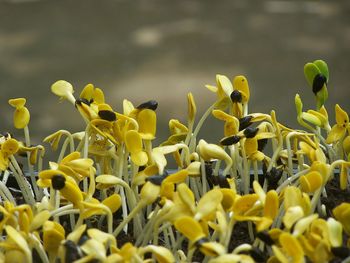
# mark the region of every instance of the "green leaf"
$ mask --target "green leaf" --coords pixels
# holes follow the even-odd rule
[[[329,79],[329,75],[328,66],[326,62],[322,60],[315,60],[313,63],[317,66],[321,73],[326,77],[328,83]]]
[[[313,86],[313,82],[316,75],[322,72],[320,70],[316,64],[312,63],[306,63],[304,67],[304,74],[307,81],[311,88]]]

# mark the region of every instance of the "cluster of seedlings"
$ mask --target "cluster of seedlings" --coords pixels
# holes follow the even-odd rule
[[[329,209],[323,201],[327,199],[327,185],[334,181],[341,192],[349,189],[350,127],[348,115],[339,105],[335,106],[335,124],[331,127],[325,105],[328,95],[327,87],[329,76],[327,64],[319,59],[304,66],[305,77],[316,98],[316,108],[305,111],[299,94],[295,98],[298,122],[304,129],[292,129],[280,123],[273,109],[269,114],[248,112],[250,93],[247,79],[243,76],[235,76],[232,82],[224,75],[216,75],[216,86],[207,85],[208,89],[218,95],[216,100],[199,119],[195,102],[191,93],[187,95],[188,107],[187,124],[173,118],[169,122],[170,137],[160,145],[155,145],[157,113],[157,101],[148,101],[136,107],[128,100],[123,100],[123,113],[116,112],[105,100],[103,91],[90,84],[86,85],[78,97],[74,96],[73,85],[60,79],[50,87],[53,93],[72,104],[87,124],[84,131],[74,133],[61,129],[42,140],[51,145],[52,150],[59,152],[57,161],[42,165],[47,145],[31,145],[28,125],[31,118],[24,98],[10,99],[9,104],[14,107],[14,127],[23,130],[25,141],[20,141],[8,133],[0,136],[0,262],[7,262],[170,262],[283,262],[311,262],[350,261],[350,202],[343,202]],[[217,143],[210,143],[197,137],[199,132],[205,125],[205,120],[211,115],[223,122],[224,137]],[[246,241],[237,244],[235,234],[238,227],[246,231]],[[177,167],[167,167],[168,160],[173,159]]]

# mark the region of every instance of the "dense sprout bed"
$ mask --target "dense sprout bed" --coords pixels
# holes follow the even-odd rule
[[[245,76],[235,76],[232,82],[224,75],[216,75],[216,86],[207,85],[208,89],[216,94],[217,98],[204,114],[198,117],[194,97],[189,92],[187,124],[173,118],[169,122],[170,137],[160,145],[154,145],[157,117],[156,110],[158,105],[156,101],[148,101],[136,107],[129,100],[123,100],[123,113],[115,112],[106,101],[102,90],[89,83],[75,98],[72,84],[62,80],[55,82],[51,88],[52,92],[73,105],[72,110],[79,112],[86,124],[83,131],[74,133],[61,129],[42,140],[51,145],[51,149],[59,153],[58,160],[49,162],[47,170],[43,169],[43,158],[49,146],[31,145],[28,126],[30,115],[24,98],[10,99],[9,104],[14,107],[14,126],[24,132],[25,141],[21,142],[7,132],[0,136],[0,168],[1,172],[0,191],[0,262],[210,262],[332,262],[350,261],[350,211],[349,188],[350,127],[348,114],[338,105],[334,106],[336,123],[331,126],[325,106],[329,76],[327,64],[320,59],[305,65],[304,70],[306,79],[316,98],[316,108],[305,111],[299,94],[295,96],[297,119],[303,129],[292,129],[280,123],[274,110],[269,113],[249,113],[248,106],[251,93]],[[197,136],[200,130],[206,128],[205,120],[211,115],[223,122],[224,137],[218,143],[208,142]],[[177,167],[166,167],[170,159],[174,159]],[[267,145],[272,149],[272,154],[265,150]]]

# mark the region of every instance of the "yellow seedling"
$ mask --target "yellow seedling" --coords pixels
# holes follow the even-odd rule
[[[304,262],[304,253],[301,245],[297,239],[290,234],[288,233],[282,233],[279,237],[279,241],[282,248],[282,249],[274,245],[273,244],[272,249],[275,255],[280,262],[285,263],[291,262],[289,259],[292,259],[292,262],[301,262],[299,263]]]
[[[100,243],[104,245],[106,249],[110,247],[115,247],[118,245],[114,236],[98,229],[94,228],[91,228],[87,230],[87,233],[89,237],[96,240]]]
[[[225,137],[232,136],[237,134],[239,130],[239,120],[234,116],[228,114],[220,110],[213,110],[212,113],[214,117],[225,122],[224,127],[224,135]]]
[[[18,141],[12,138],[6,140],[1,144],[0,145],[1,149],[0,150],[0,171],[3,171],[7,169],[9,165],[9,157],[14,154],[16,154],[19,149],[19,145]]]
[[[241,75],[237,76],[236,76],[233,81],[234,88],[240,92],[242,97],[242,103],[248,103],[248,102],[250,98],[250,91],[248,82],[245,76]]]
[[[94,173],[95,172],[95,168],[93,166],[94,162],[92,159],[88,158],[80,158],[80,153],[78,152],[72,152],[64,158],[63,157],[62,161],[58,164],[57,169],[67,174],[68,174],[78,182],[84,179],[85,178],[90,176],[90,173]]]
[[[103,91],[99,88],[95,88],[93,84],[87,84],[81,92],[79,97],[88,101],[92,104],[94,103],[98,105],[101,104],[105,103],[105,97]]]
[[[150,109],[143,109],[137,114],[137,118],[136,119],[139,125],[139,130],[138,130],[142,138],[143,139],[147,140],[151,140],[155,139],[156,129],[156,122],[157,120],[155,111],[154,111]]]
[[[142,141],[141,135],[136,131],[134,130],[130,130],[126,132],[125,139],[126,146],[131,155],[131,159],[136,165],[141,166],[145,165],[148,161],[148,157],[146,152],[143,150]]]
[[[231,211],[233,207],[236,196],[236,191],[232,189],[226,188],[219,188],[222,194],[222,199],[221,204],[225,212],[226,211]]]
[[[36,230],[42,226],[46,221],[48,221],[51,216],[51,213],[47,210],[43,210],[35,215],[32,220],[30,224],[30,226],[29,231],[31,232]]]
[[[343,229],[342,224],[333,218],[332,219],[331,217],[327,219],[327,223],[329,236],[329,240],[331,244],[332,247],[338,247],[342,246],[343,242]]]
[[[210,216],[215,213],[218,206],[221,202],[223,198],[223,196],[222,192],[218,189],[214,189],[209,191],[202,196],[198,203],[196,212],[194,216],[195,220],[199,221],[203,218]]]
[[[335,110],[336,124],[333,126],[327,137],[326,142],[329,144],[331,144],[343,139],[349,126],[349,117],[347,113],[337,104],[336,103]]]
[[[296,222],[293,228],[294,228],[293,232],[293,236],[298,237],[303,234],[308,229],[312,222],[318,218],[318,214],[313,214],[306,217],[302,218]]]
[[[343,227],[345,232],[349,235],[350,235],[350,203],[346,203],[344,202],[332,210],[335,219],[341,223]]]
[[[307,193],[312,193],[314,192],[321,187],[323,183],[323,179],[321,174],[319,172],[315,171],[312,171],[304,175],[299,178],[300,182],[301,190]]]
[[[288,208],[285,213],[282,220],[284,224],[287,229],[290,229],[293,225],[295,223],[299,220],[304,217],[304,213],[303,209],[299,206],[292,206]]]
[[[94,239],[88,239],[88,240],[84,242],[84,244],[80,246],[81,250],[83,251],[86,256],[80,260],[84,261],[82,262],[88,262],[95,259],[96,260],[100,262],[105,262],[106,258],[106,250],[103,244]]]
[[[302,193],[301,190],[296,187],[292,186],[288,186],[284,191],[284,207],[286,212],[288,210],[287,209],[291,207],[299,206],[301,207],[304,214],[306,215],[310,213],[311,204],[309,196],[305,193]]]
[[[187,97],[188,103],[188,126],[191,127],[193,125],[195,118],[197,110],[193,95],[191,94],[193,93],[188,93]]]
[[[199,222],[189,216],[183,216],[175,221],[174,225],[176,229],[193,243],[197,242],[200,240],[205,238],[206,236]]]
[[[248,255],[239,254],[235,254],[231,253],[233,254],[224,254],[211,259],[210,261],[209,259],[209,263],[238,263],[242,262],[247,263],[254,263],[255,261]]]
[[[231,82],[226,76],[217,74],[216,77],[216,81],[217,87],[209,85],[205,86],[211,91],[216,93],[217,94],[217,98],[216,107],[220,109],[225,110],[231,102],[230,101],[230,96],[233,90],[233,87]]]
[[[310,62],[305,64],[304,69],[304,74],[306,79],[308,83],[312,88],[312,90],[316,97],[317,103],[317,108],[319,109],[324,104],[328,97],[327,82],[328,84],[329,77],[329,73],[327,63],[322,60],[315,60],[314,62]]]
[[[59,190],[61,195],[66,199],[72,203],[75,208],[82,208],[83,195],[82,192],[76,183],[73,178],[63,176],[62,174],[57,174],[52,177],[51,182],[53,189],[58,190]]]
[[[16,256],[20,258],[23,258],[21,254],[22,253],[17,252],[16,254],[16,250],[18,250],[24,254],[25,263],[26,262],[32,262],[32,253],[30,248],[25,238],[16,229],[9,225],[8,224],[5,228],[7,236],[7,242],[15,243],[15,247],[9,251],[8,250],[5,257],[8,259],[6,261],[10,262],[12,261],[11,256]]]
[[[74,92],[73,87],[69,82],[62,80],[57,80],[51,87],[51,91],[56,95],[60,97],[60,99],[66,99],[70,101],[74,106],[75,103],[75,98],[73,95]]]
[[[17,110],[15,110],[13,119],[15,128],[20,129],[24,129],[28,124],[30,120],[30,114],[28,110],[25,106],[26,100],[25,98],[19,98],[15,99],[11,99],[8,101],[10,105],[14,107]]]
[[[243,196],[237,196],[234,203],[233,208],[234,216],[236,220],[241,221],[252,220],[256,221],[257,220],[261,220],[261,218],[255,215],[248,214],[248,212],[252,209],[254,209],[254,205],[259,203],[259,196],[256,194],[247,194]]]
[[[164,247],[152,245],[149,245],[145,247],[139,249],[139,254],[142,255],[146,253],[152,253],[155,257],[157,262],[162,263],[174,263],[175,261],[175,259],[173,255],[170,251],[170,250]]]
[[[57,255],[59,246],[60,246],[61,241],[65,239],[65,231],[64,229],[59,223],[51,221],[46,221],[43,225],[43,244],[45,249],[48,253],[50,257],[50,258],[54,258]]]
[[[232,164],[232,160],[230,156],[226,153],[224,149],[217,145],[213,144],[208,144],[205,140],[201,139],[198,144],[197,148],[200,155],[203,159],[205,161],[209,161],[213,159],[218,159],[223,160],[226,162],[226,166],[225,171],[227,171],[231,168]]]

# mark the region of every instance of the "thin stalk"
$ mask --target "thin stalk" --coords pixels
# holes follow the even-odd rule
[[[30,162],[30,154],[31,153],[27,152],[27,162],[30,178],[33,188],[35,194],[36,200],[37,201],[41,200],[43,196],[43,192],[39,189],[37,183],[36,185],[36,180],[34,172],[33,166]],[[25,126],[23,130],[24,130],[25,142],[27,147],[29,147],[31,146],[30,137],[28,126]]]
[[[6,186],[1,180],[0,182],[0,195],[1,195],[3,199],[10,201],[12,204],[16,205],[16,202],[13,196],[9,190]]]
[[[114,237],[115,236],[119,236],[118,235],[123,228],[140,210],[146,206],[146,203],[141,200],[137,205],[119,225],[113,232]]]
[[[202,126],[207,118],[215,107],[216,103],[215,103],[211,105],[202,116],[200,120],[198,122],[192,136],[191,135],[192,139],[193,141],[193,138],[196,138]],[[187,143],[185,142],[185,144],[189,144]]]
[[[27,204],[31,205],[29,206],[34,206],[35,202],[32,191],[31,191],[29,183],[24,179],[24,176],[21,169],[18,164],[15,158],[11,155],[10,158],[11,162],[9,163],[9,167],[15,177],[17,182],[19,186],[23,196]]]
[[[49,263],[49,260],[46,253],[45,254],[45,250],[42,244],[41,243],[34,234],[30,233],[29,232],[29,237],[35,248],[40,258],[42,263]]]
[[[206,173],[205,164],[203,160],[201,160],[201,168],[202,184],[202,195],[204,195],[207,191],[207,186]]]

